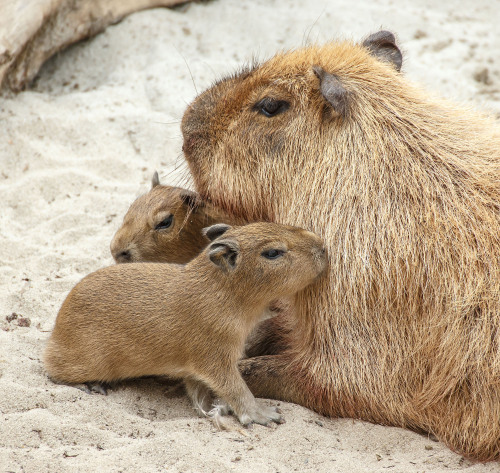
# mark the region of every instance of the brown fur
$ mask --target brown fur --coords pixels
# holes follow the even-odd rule
[[[182,264],[186,263],[198,255],[207,244],[207,240],[202,233],[202,229],[213,224],[222,222],[232,224],[238,223],[237,219],[230,217],[201,199],[196,193],[182,188],[160,185],[156,172],[152,181],[152,189],[147,193],[137,198],[132,204],[124,217],[122,225],[115,234],[110,246],[111,254],[117,263],[134,262],[162,262]],[[171,225],[167,228],[155,228],[165,219],[171,217]]]
[[[389,39],[383,45],[387,54],[372,40],[362,45],[346,41],[281,53],[261,65],[221,81],[195,99],[183,117],[184,150],[199,193],[223,209],[250,220],[259,219],[302,226],[320,234],[327,243],[330,262],[329,278],[299,294],[296,320],[286,320],[272,335],[288,347],[279,354],[241,361],[242,372],[254,394],[296,402],[330,416],[348,416],[432,433],[458,453],[480,460],[500,459],[500,130],[492,118],[426,95],[397,71],[396,52]],[[290,108],[270,118],[254,108],[265,97],[289,102]]]
[[[262,223],[233,228],[223,224],[209,227],[207,235],[216,228],[219,234],[203,253],[186,265],[139,263],[111,266],[92,273],[74,287],[62,305],[44,355],[47,371],[55,381],[67,383],[104,382],[149,375],[165,375],[185,378],[188,391],[194,401],[198,400],[198,387],[201,383],[223,399],[231,407],[242,423],[280,421],[282,417],[274,411],[259,407],[239,374],[237,366],[247,336],[260,320],[264,310],[274,298],[292,295],[314,281],[326,267],[326,259],[322,241],[314,234],[298,228]],[[263,252],[273,248],[283,250],[285,254],[275,259],[265,258]],[[217,347],[209,342],[217,338]]]

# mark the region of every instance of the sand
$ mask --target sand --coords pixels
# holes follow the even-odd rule
[[[91,40],[68,49],[47,63],[30,91],[0,97],[0,407],[0,472],[227,472],[436,472],[465,471],[486,473],[500,470],[499,464],[477,464],[464,459],[441,444],[413,432],[346,419],[327,419],[299,406],[260,399],[263,404],[280,405],[288,423],[272,428],[258,426],[243,432],[232,421],[233,431],[217,431],[210,421],[197,417],[177,383],[152,379],[124,383],[107,396],[86,394],[72,387],[55,385],[47,378],[40,357],[62,301],[73,285],[87,273],[112,263],[108,245],[131,201],[147,190],[154,170],[159,170],[163,183],[190,185],[182,155],[179,122],[187,103],[217,78],[255,57],[263,60],[277,50],[337,37],[360,38],[383,27],[396,32],[404,54],[404,74],[440,94],[500,114],[500,38],[498,6],[489,0],[436,2],[423,0],[379,1],[222,0],[170,10],[158,9],[135,14]]]

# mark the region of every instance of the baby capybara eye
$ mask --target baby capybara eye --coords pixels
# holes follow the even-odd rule
[[[261,254],[264,258],[273,260],[278,258],[282,256],[286,252],[283,250],[273,249],[269,249],[271,250],[263,251]]]
[[[162,230],[168,228],[172,225],[173,219],[173,215],[170,215],[167,217],[155,226],[155,230]]]

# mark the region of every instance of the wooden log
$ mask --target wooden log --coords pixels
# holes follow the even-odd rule
[[[9,0],[0,2],[0,89],[19,91],[25,88],[35,77],[43,63],[55,53],[76,42],[101,32],[108,26],[118,22],[131,13],[152,7],[169,7],[188,2],[185,0]]]

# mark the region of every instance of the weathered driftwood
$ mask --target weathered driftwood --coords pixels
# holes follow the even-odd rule
[[[130,13],[144,9],[155,7],[171,7],[188,1],[186,0],[0,0],[0,88],[6,88],[16,91],[22,90],[35,77],[43,63],[54,54],[69,45],[103,31],[107,26],[118,22]]]

